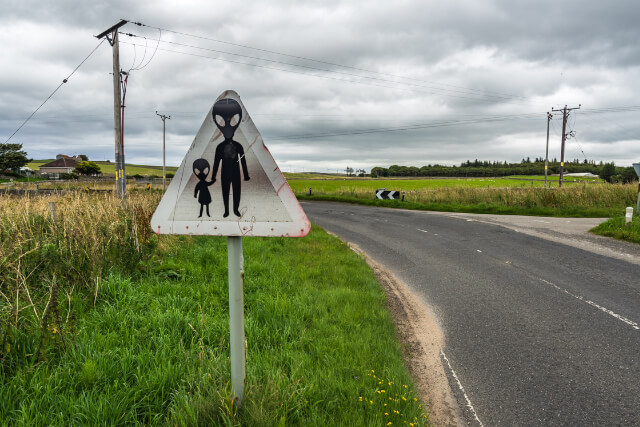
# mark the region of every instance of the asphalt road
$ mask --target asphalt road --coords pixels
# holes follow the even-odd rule
[[[499,225],[473,220],[473,215],[457,216],[324,202],[303,202],[303,207],[312,222],[356,244],[373,259],[389,269],[434,309],[444,330],[446,340],[441,356],[460,407],[464,409],[467,422],[472,425],[640,425],[640,250],[614,257],[534,236]]]

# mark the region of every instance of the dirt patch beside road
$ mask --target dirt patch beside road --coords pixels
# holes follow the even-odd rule
[[[465,425],[462,414],[456,400],[453,395],[439,354],[444,345],[444,333],[434,313],[411,292],[409,288],[381,265],[368,257],[354,243],[346,242],[352,249],[363,257],[372,269],[386,294],[389,311],[392,316],[402,343],[405,363],[409,370],[420,393],[423,402],[429,406],[429,424],[440,426],[460,426]]]

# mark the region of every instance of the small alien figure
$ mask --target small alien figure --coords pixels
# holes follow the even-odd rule
[[[197,197],[200,204],[200,212],[199,217],[202,217],[203,209],[206,205],[206,213],[210,218],[209,205],[212,200],[208,187],[216,181],[215,174],[210,182],[206,182],[206,178],[209,172],[210,166],[207,160],[202,158],[200,159],[196,159],[193,164],[193,173],[197,176],[200,181],[196,185],[194,193],[194,198]]]
[[[233,212],[236,216],[241,217],[239,209],[241,194],[241,184],[240,165],[242,165],[242,170],[245,181],[251,180],[248,173],[244,150],[241,144],[233,140],[234,133],[239,126],[242,118],[242,110],[240,104],[236,101],[229,98],[225,98],[216,102],[212,111],[213,120],[226,139],[217,146],[213,166],[213,174],[214,180],[221,163],[221,187],[225,211],[223,215],[226,218],[229,214],[229,194],[231,187],[233,190]]]

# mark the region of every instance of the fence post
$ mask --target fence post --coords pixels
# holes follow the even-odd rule
[[[50,216],[53,223],[56,223],[57,221],[56,207],[55,202],[49,202],[48,204]]]

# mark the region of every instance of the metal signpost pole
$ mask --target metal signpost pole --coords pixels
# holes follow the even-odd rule
[[[636,211],[636,215],[640,215],[640,211],[639,213],[640,207],[640,183],[639,181],[638,190],[638,195]],[[633,163],[633,166],[636,173],[640,180],[640,163]]]
[[[163,191],[167,190],[166,189],[166,142],[165,144],[166,138],[166,121],[163,117]]]
[[[245,373],[245,342],[244,319],[244,302],[243,297],[244,281],[242,237],[236,236],[227,236],[228,252],[228,271],[229,293],[230,338],[231,377],[232,389],[234,400],[237,405],[241,405],[244,397]]]

